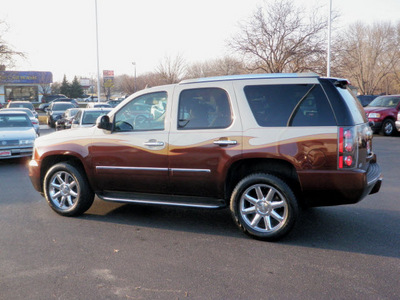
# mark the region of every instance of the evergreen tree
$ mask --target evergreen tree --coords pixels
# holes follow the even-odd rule
[[[75,76],[73,80],[71,85],[70,86],[70,93],[69,97],[72,98],[81,98],[83,95],[83,89],[76,76]]]
[[[66,77],[66,75],[64,75],[63,81],[62,81],[60,89],[60,93],[66,95],[64,96],[70,97],[71,86],[67,80]]]

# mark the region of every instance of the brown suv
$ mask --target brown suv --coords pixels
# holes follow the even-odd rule
[[[95,194],[103,200],[120,202],[210,208],[230,207],[234,220],[243,231],[256,238],[273,241],[288,233],[298,218],[299,205],[320,206],[356,203],[369,194],[378,192],[382,181],[381,170],[372,151],[372,133],[362,107],[347,88],[347,80],[320,77],[314,74],[258,74],[186,80],[178,84],[146,89],[132,95],[107,115],[100,117],[94,127],[57,132],[37,139],[30,167],[30,177],[35,189],[42,193],[53,210],[62,215],[71,216],[82,214],[92,205]],[[146,107],[146,117],[137,113],[137,106]]]

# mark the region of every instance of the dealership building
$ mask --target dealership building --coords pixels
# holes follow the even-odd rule
[[[53,77],[51,72],[30,71],[0,71],[0,103],[3,104],[13,100],[21,100],[33,102],[41,102],[41,99],[44,93],[50,91],[50,85],[53,81]]]

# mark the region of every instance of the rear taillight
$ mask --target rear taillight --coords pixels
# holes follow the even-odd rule
[[[357,165],[358,153],[358,139],[357,132],[354,127],[344,128],[346,127],[340,127],[339,130],[338,158],[338,169],[344,169],[353,168]]]

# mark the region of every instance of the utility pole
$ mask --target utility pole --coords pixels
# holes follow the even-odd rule
[[[97,0],[95,0],[95,10],[96,28],[96,35],[97,61],[97,94],[98,102],[100,102],[101,89],[100,86],[100,76],[99,57],[99,51],[98,32],[98,23],[97,4]]]
[[[138,91],[137,90],[136,79],[136,62],[132,62],[132,64],[134,67],[134,92]]]
[[[331,20],[332,4],[332,0],[329,0],[329,4],[328,21],[328,37],[327,56],[327,77],[330,77],[330,73],[331,49]]]

